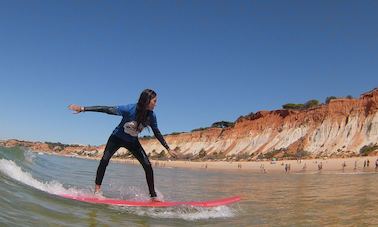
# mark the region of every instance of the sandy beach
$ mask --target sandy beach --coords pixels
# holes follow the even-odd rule
[[[313,159],[293,160],[265,161],[194,161],[172,160],[150,160],[154,168],[185,168],[198,169],[221,170],[228,170],[249,171],[259,173],[293,173],[338,171],[345,172],[378,171],[378,167],[376,170],[376,161],[378,160],[378,156],[370,156],[366,157],[338,158]],[[123,159],[112,157],[111,162],[134,164],[139,165],[139,162],[135,159]],[[98,160],[101,159],[97,157],[79,156],[65,155],[57,153],[45,153],[50,154],[75,158],[80,158]]]
[[[288,173],[293,172],[303,172],[326,171],[344,171],[348,172],[353,171],[371,171],[375,170],[375,163],[378,157],[354,157],[356,158],[325,159],[297,160],[270,161],[246,162],[238,162],[210,161],[203,162],[185,161],[151,161],[155,167],[192,168],[222,170],[238,170],[242,171],[245,170],[262,173],[271,173],[284,172]],[[133,161],[131,162],[137,163],[137,161]]]

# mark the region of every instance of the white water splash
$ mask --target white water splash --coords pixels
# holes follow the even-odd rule
[[[128,200],[133,201],[145,201],[150,199],[150,196],[148,191],[144,185],[134,186],[129,186],[121,182],[113,180],[112,179],[107,187],[107,189],[116,197],[120,199]],[[156,193],[158,199],[163,201],[165,200],[164,196],[159,190],[155,188]]]
[[[202,207],[184,206],[166,207],[162,208],[156,207],[155,208],[149,207],[137,207],[115,206],[111,206],[112,209],[116,209],[118,211],[125,212],[133,214],[140,216],[146,216],[154,218],[175,219],[181,219],[189,221],[202,220],[234,217],[238,212],[230,207],[226,206],[212,207],[206,208]],[[150,198],[148,192],[141,186],[128,186],[122,183],[116,181],[112,181],[109,185],[109,188],[113,193],[117,193],[120,198],[129,200],[134,201],[145,201]],[[165,201],[163,194],[157,190],[156,191],[159,200]]]
[[[4,174],[20,182],[40,190],[53,194],[64,194],[79,195],[88,194],[88,191],[80,190],[76,188],[67,188],[69,189],[64,188],[62,184],[56,181],[46,182],[41,182],[33,178],[31,174],[22,170],[14,161],[1,159],[0,162],[0,171]]]
[[[206,208],[182,206],[163,208],[149,208],[135,207],[109,206],[113,209],[120,211],[134,214],[140,216],[147,216],[155,218],[180,219],[191,221],[204,219],[223,218],[227,218],[236,216],[237,211],[231,208],[232,207],[224,206]],[[89,196],[94,194],[88,190],[80,189],[73,187],[69,188],[65,188],[61,183],[56,181],[44,182],[39,181],[33,177],[30,173],[24,171],[14,162],[10,160],[0,159],[0,172],[22,183],[48,193],[57,195],[62,194]],[[130,196],[135,198],[135,194],[141,197],[136,199],[139,200],[144,198],[148,199],[146,194],[140,192],[138,187],[134,188],[128,188],[131,190],[124,196],[128,197]],[[164,197],[158,192],[159,198]]]
[[[183,206],[163,208],[155,208],[133,207],[119,207],[113,206],[112,208],[120,211],[134,214],[140,216],[148,216],[153,218],[176,219],[181,219],[189,221],[202,220],[224,218],[228,218],[236,216],[237,212],[236,210],[230,207],[226,206],[222,206],[206,208],[200,207],[193,207]]]
[[[34,163],[33,162],[36,156],[36,153],[35,153],[31,151],[28,150],[23,153],[26,161],[30,163]]]

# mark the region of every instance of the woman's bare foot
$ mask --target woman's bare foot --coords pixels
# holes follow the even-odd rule
[[[97,185],[96,183],[95,188],[94,194],[100,193],[101,189],[101,185]]]
[[[152,197],[150,198],[151,202],[162,202],[162,200],[161,200],[156,197]]]

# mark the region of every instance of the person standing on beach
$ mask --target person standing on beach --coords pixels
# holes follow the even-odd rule
[[[322,162],[321,161],[318,165],[318,169],[319,171],[322,170],[323,164],[322,166]]]
[[[289,170],[289,164],[286,163],[285,166],[285,172],[287,173]]]
[[[95,112],[101,112],[109,114],[122,116],[122,120],[110,136],[108,140],[102,157],[99,164],[97,171],[95,183],[95,194],[100,192],[100,190],[106,168],[111,158],[119,148],[123,147],[130,151],[143,167],[145,173],[151,200],[157,200],[157,195],[155,191],[153,170],[150,161],[138,139],[138,135],[145,127],[150,126],[155,136],[166,149],[171,156],[177,157],[177,153],[175,151],[171,150],[158,129],[156,116],[153,110],[155,108],[157,101],[157,95],[153,90],[145,89],[140,95],[138,103],[118,106],[92,106],[86,107],[73,104],[69,105],[68,108],[78,113],[90,111]]]

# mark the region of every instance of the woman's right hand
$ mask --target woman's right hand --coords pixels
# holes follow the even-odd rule
[[[77,114],[84,111],[84,108],[81,106],[74,104],[72,104],[68,106],[68,110],[69,109],[76,112],[73,113],[76,114]]]

